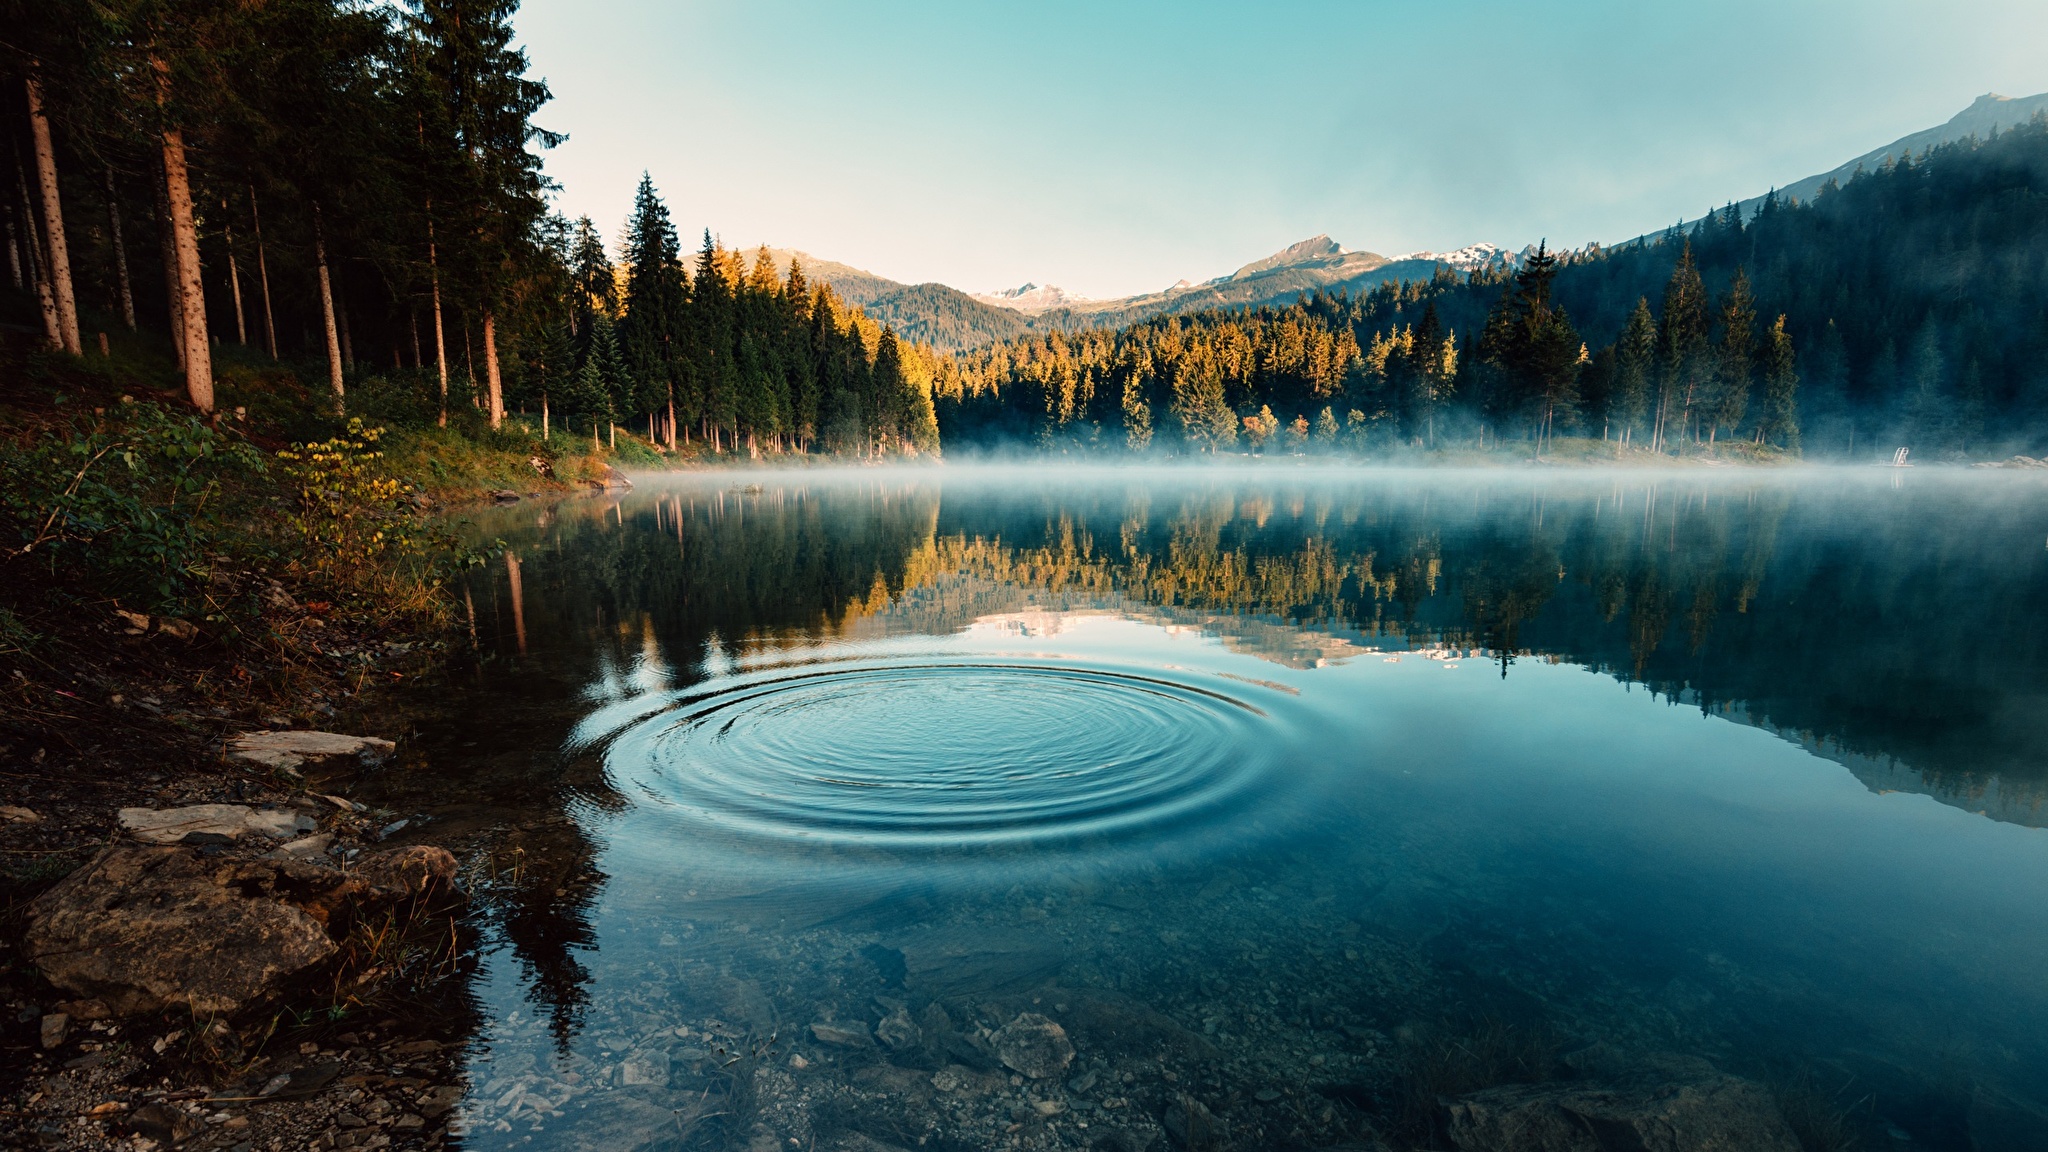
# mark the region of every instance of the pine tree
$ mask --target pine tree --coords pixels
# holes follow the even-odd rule
[[[798,451],[807,452],[818,433],[820,413],[820,368],[811,335],[813,299],[799,260],[792,257],[781,291],[781,318],[785,353],[784,360],[789,379],[791,433]]]
[[[1707,352],[1708,323],[1706,293],[1694,258],[1691,242],[1686,242],[1666,287],[1659,332],[1659,388],[1651,448],[1661,452],[1668,441],[1671,422],[1677,418],[1682,431],[1690,427],[1697,399],[1709,380],[1711,366]]]
[[[1846,453],[1852,451],[1855,423],[1847,392],[1848,376],[1848,356],[1845,342],[1836,323],[1829,318],[1810,358],[1808,401],[1805,407],[1814,419],[1816,440],[1825,436],[1831,444],[1838,436],[1840,449]]]
[[[1758,426],[1758,442],[1775,443],[1796,455],[1800,449],[1800,424],[1798,406],[1799,377],[1796,370],[1793,343],[1786,329],[1786,317],[1781,314],[1766,335],[1762,352],[1762,370],[1765,410]]]
[[[726,434],[737,429],[739,383],[736,363],[736,305],[732,282],[727,275],[728,257],[706,229],[691,280],[689,338],[693,354],[690,360],[698,411],[714,452],[723,450]]]
[[[1148,450],[1153,434],[1153,416],[1148,384],[1150,362],[1140,357],[1130,357],[1123,370],[1124,380],[1121,391],[1120,404],[1125,447],[1129,452],[1142,453]]]
[[[541,162],[533,147],[553,147],[562,137],[534,126],[531,116],[552,97],[544,83],[527,77],[528,60],[513,44],[512,20],[518,0],[408,0],[407,30],[419,49],[422,104],[417,109],[420,136],[431,139],[439,163],[431,181],[441,194],[433,198],[454,225],[447,233],[481,314],[491,426],[501,423],[504,409],[495,336],[497,313],[514,303],[516,283],[537,255],[532,239],[543,212]]]
[[[577,365],[569,320],[565,317],[552,323],[544,322],[540,325],[540,338],[534,342],[534,349],[529,361],[529,377],[527,388],[541,404],[544,416],[544,435],[551,432],[548,419],[552,412],[550,404],[559,405],[569,402],[576,390]]]
[[[1619,436],[1624,444],[1630,443],[1638,431],[1644,431],[1657,364],[1658,336],[1656,324],[1645,298],[1639,297],[1615,346],[1616,372],[1610,416],[1619,427]]]
[[[682,361],[688,289],[680,261],[679,238],[648,174],[643,173],[628,226],[624,256],[628,273],[624,314],[619,326],[620,351],[635,386],[626,402],[628,412],[659,412],[666,427],[675,419],[678,387],[684,376]]]
[[[1941,330],[1934,316],[1930,311],[1915,336],[1907,358],[1907,417],[1915,445],[1924,448],[1948,448],[1954,438],[1952,434],[1956,413],[1949,387],[1947,361],[1942,348]]]
[[[1173,376],[1171,409],[1183,440],[1193,451],[1218,452],[1235,444],[1238,420],[1226,403],[1223,374],[1213,357],[1206,354],[1186,357],[1177,365]]]
[[[577,379],[577,387],[573,401],[576,411],[603,425],[609,425],[623,415],[622,402],[631,387],[618,344],[615,327],[610,317],[598,312],[593,317],[590,335]]]
[[[1579,396],[1578,381],[1581,365],[1588,359],[1584,345],[1565,312],[1552,300],[1552,288],[1560,262],[1541,244],[1516,274],[1513,288],[1503,296],[1489,317],[1480,356],[1499,372],[1506,393],[1496,400],[1500,414],[1518,414],[1529,423],[1530,435],[1540,455],[1558,426],[1570,427],[1576,420]]]
[[[1404,407],[1411,424],[1406,434],[1434,448],[1436,422],[1448,394],[1445,354],[1447,336],[1432,300],[1411,332],[1407,352],[1408,367],[1406,375],[1409,392]]]
[[[615,272],[604,249],[602,239],[589,216],[585,215],[576,220],[574,241],[569,260],[572,287],[570,313],[571,334],[579,339],[587,338],[593,316],[598,313],[617,318],[619,310]]]
[[[1734,431],[1741,423],[1746,413],[1755,370],[1755,306],[1746,272],[1738,265],[1720,316],[1722,335],[1715,356],[1715,390],[1710,418],[1710,444],[1720,430]]]

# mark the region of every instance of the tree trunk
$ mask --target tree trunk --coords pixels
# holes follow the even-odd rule
[[[246,346],[248,342],[243,301],[239,280],[239,273],[233,245],[231,223],[225,222],[230,219],[228,202],[225,195],[222,199],[224,225],[223,234],[227,252],[230,284],[236,324],[237,343]]]
[[[408,317],[411,334],[412,349],[415,357],[414,364],[415,370],[424,367],[419,336],[418,318],[416,308],[408,305]]]
[[[40,85],[32,75],[24,80],[43,211],[49,273],[59,325],[61,348],[74,355],[83,355],[54,155],[49,124],[43,109]]]
[[[264,310],[265,331],[268,349],[274,361],[278,358],[278,348],[267,273],[267,266],[254,187],[252,183],[249,188],[253,231],[256,240],[259,280]]]
[[[335,310],[320,210],[316,201],[312,206],[318,286],[322,305],[326,349],[328,358],[330,382],[336,416],[345,413],[345,385]]]
[[[26,181],[26,168],[16,150],[18,185],[25,227],[24,248],[28,257],[29,273],[34,282],[48,345],[53,348],[62,349],[62,331],[54,294],[46,273],[47,261],[43,253],[41,234],[36,222],[36,214]]]
[[[430,199],[427,203],[428,220],[430,281],[432,300],[434,339],[439,377],[439,405],[438,426],[446,427],[447,422],[447,405],[449,374],[445,343],[442,306],[438,275],[437,253],[432,220],[432,203]]]
[[[168,174],[164,181],[156,182],[153,189],[158,233],[160,241],[160,261],[163,269],[167,306],[167,321],[176,367],[182,374],[185,362],[185,346],[183,336],[183,317],[176,251],[167,195]]]
[[[347,369],[352,370],[356,367],[353,355],[345,292],[337,285],[335,296],[335,305],[342,359]]]
[[[466,380],[472,408],[478,411],[482,411],[482,403],[476,384],[474,343],[469,313],[464,311],[465,361]]]
[[[543,435],[544,443],[550,439],[550,417],[548,399],[548,394],[544,391],[542,397]]]
[[[520,653],[524,655],[527,650],[526,630],[523,612],[523,593],[520,563],[515,553],[508,550],[506,554],[506,560],[514,618],[516,639]]]
[[[7,212],[4,226],[6,234],[8,260],[12,286],[17,290],[25,288],[22,263],[18,246],[19,242],[14,220],[14,214],[10,206]]]
[[[504,415],[504,407],[499,364],[495,340],[494,312],[487,306],[483,314],[483,336],[485,355],[489,422],[492,429],[500,428]]]
[[[118,288],[123,320],[131,332],[137,328],[133,293],[113,172],[109,164],[105,170],[107,203]]]
[[[213,406],[213,386],[198,246],[189,179],[181,130],[167,126],[162,133],[167,197],[177,269],[179,325],[188,395],[192,403],[203,413],[211,413]]]

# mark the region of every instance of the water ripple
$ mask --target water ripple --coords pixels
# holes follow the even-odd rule
[[[936,848],[1134,833],[1172,827],[1224,807],[1262,776],[1270,729],[1261,710],[1231,695],[1157,676],[1096,668],[1020,663],[851,663],[714,682],[620,728],[604,752],[614,783],[691,824],[749,837]]]

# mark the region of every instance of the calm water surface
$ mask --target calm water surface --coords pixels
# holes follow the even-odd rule
[[[464,1137],[473,1149],[1155,1147],[1184,1095],[1211,1109],[1229,1147],[1433,1146],[1413,1096],[1691,1057],[1770,1085],[1793,1108],[1841,1118],[1870,1148],[2038,1148],[2048,1127],[2048,624],[2048,486],[2013,476],[1867,470],[1797,477],[1320,472],[1279,468],[1245,472],[729,474],[643,482],[631,493],[478,513],[472,530],[509,550],[468,587],[483,665],[418,737],[412,765],[382,784],[436,835],[493,828],[501,847],[478,865],[487,939]],[[1054,1076],[1027,1080],[1001,1065],[1002,1026],[1029,1012],[1060,1024],[1076,1053]]]

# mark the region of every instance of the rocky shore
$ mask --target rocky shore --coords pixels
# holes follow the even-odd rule
[[[450,1045],[425,1021],[393,1010],[458,988],[463,970],[462,896],[453,855],[429,844],[387,845],[407,824],[314,784],[378,766],[394,753],[389,740],[308,730],[245,731],[224,742],[219,764],[151,780],[148,798],[200,799],[183,805],[118,804],[121,789],[101,781],[98,827],[83,822],[79,795],[52,794],[49,814],[11,803],[0,839],[62,861],[67,848],[92,852],[84,864],[10,912],[4,999],[11,1101],[0,1121],[7,1147],[145,1150],[162,1147],[240,1149],[434,1147],[446,1140],[449,1115],[462,1095]]]

